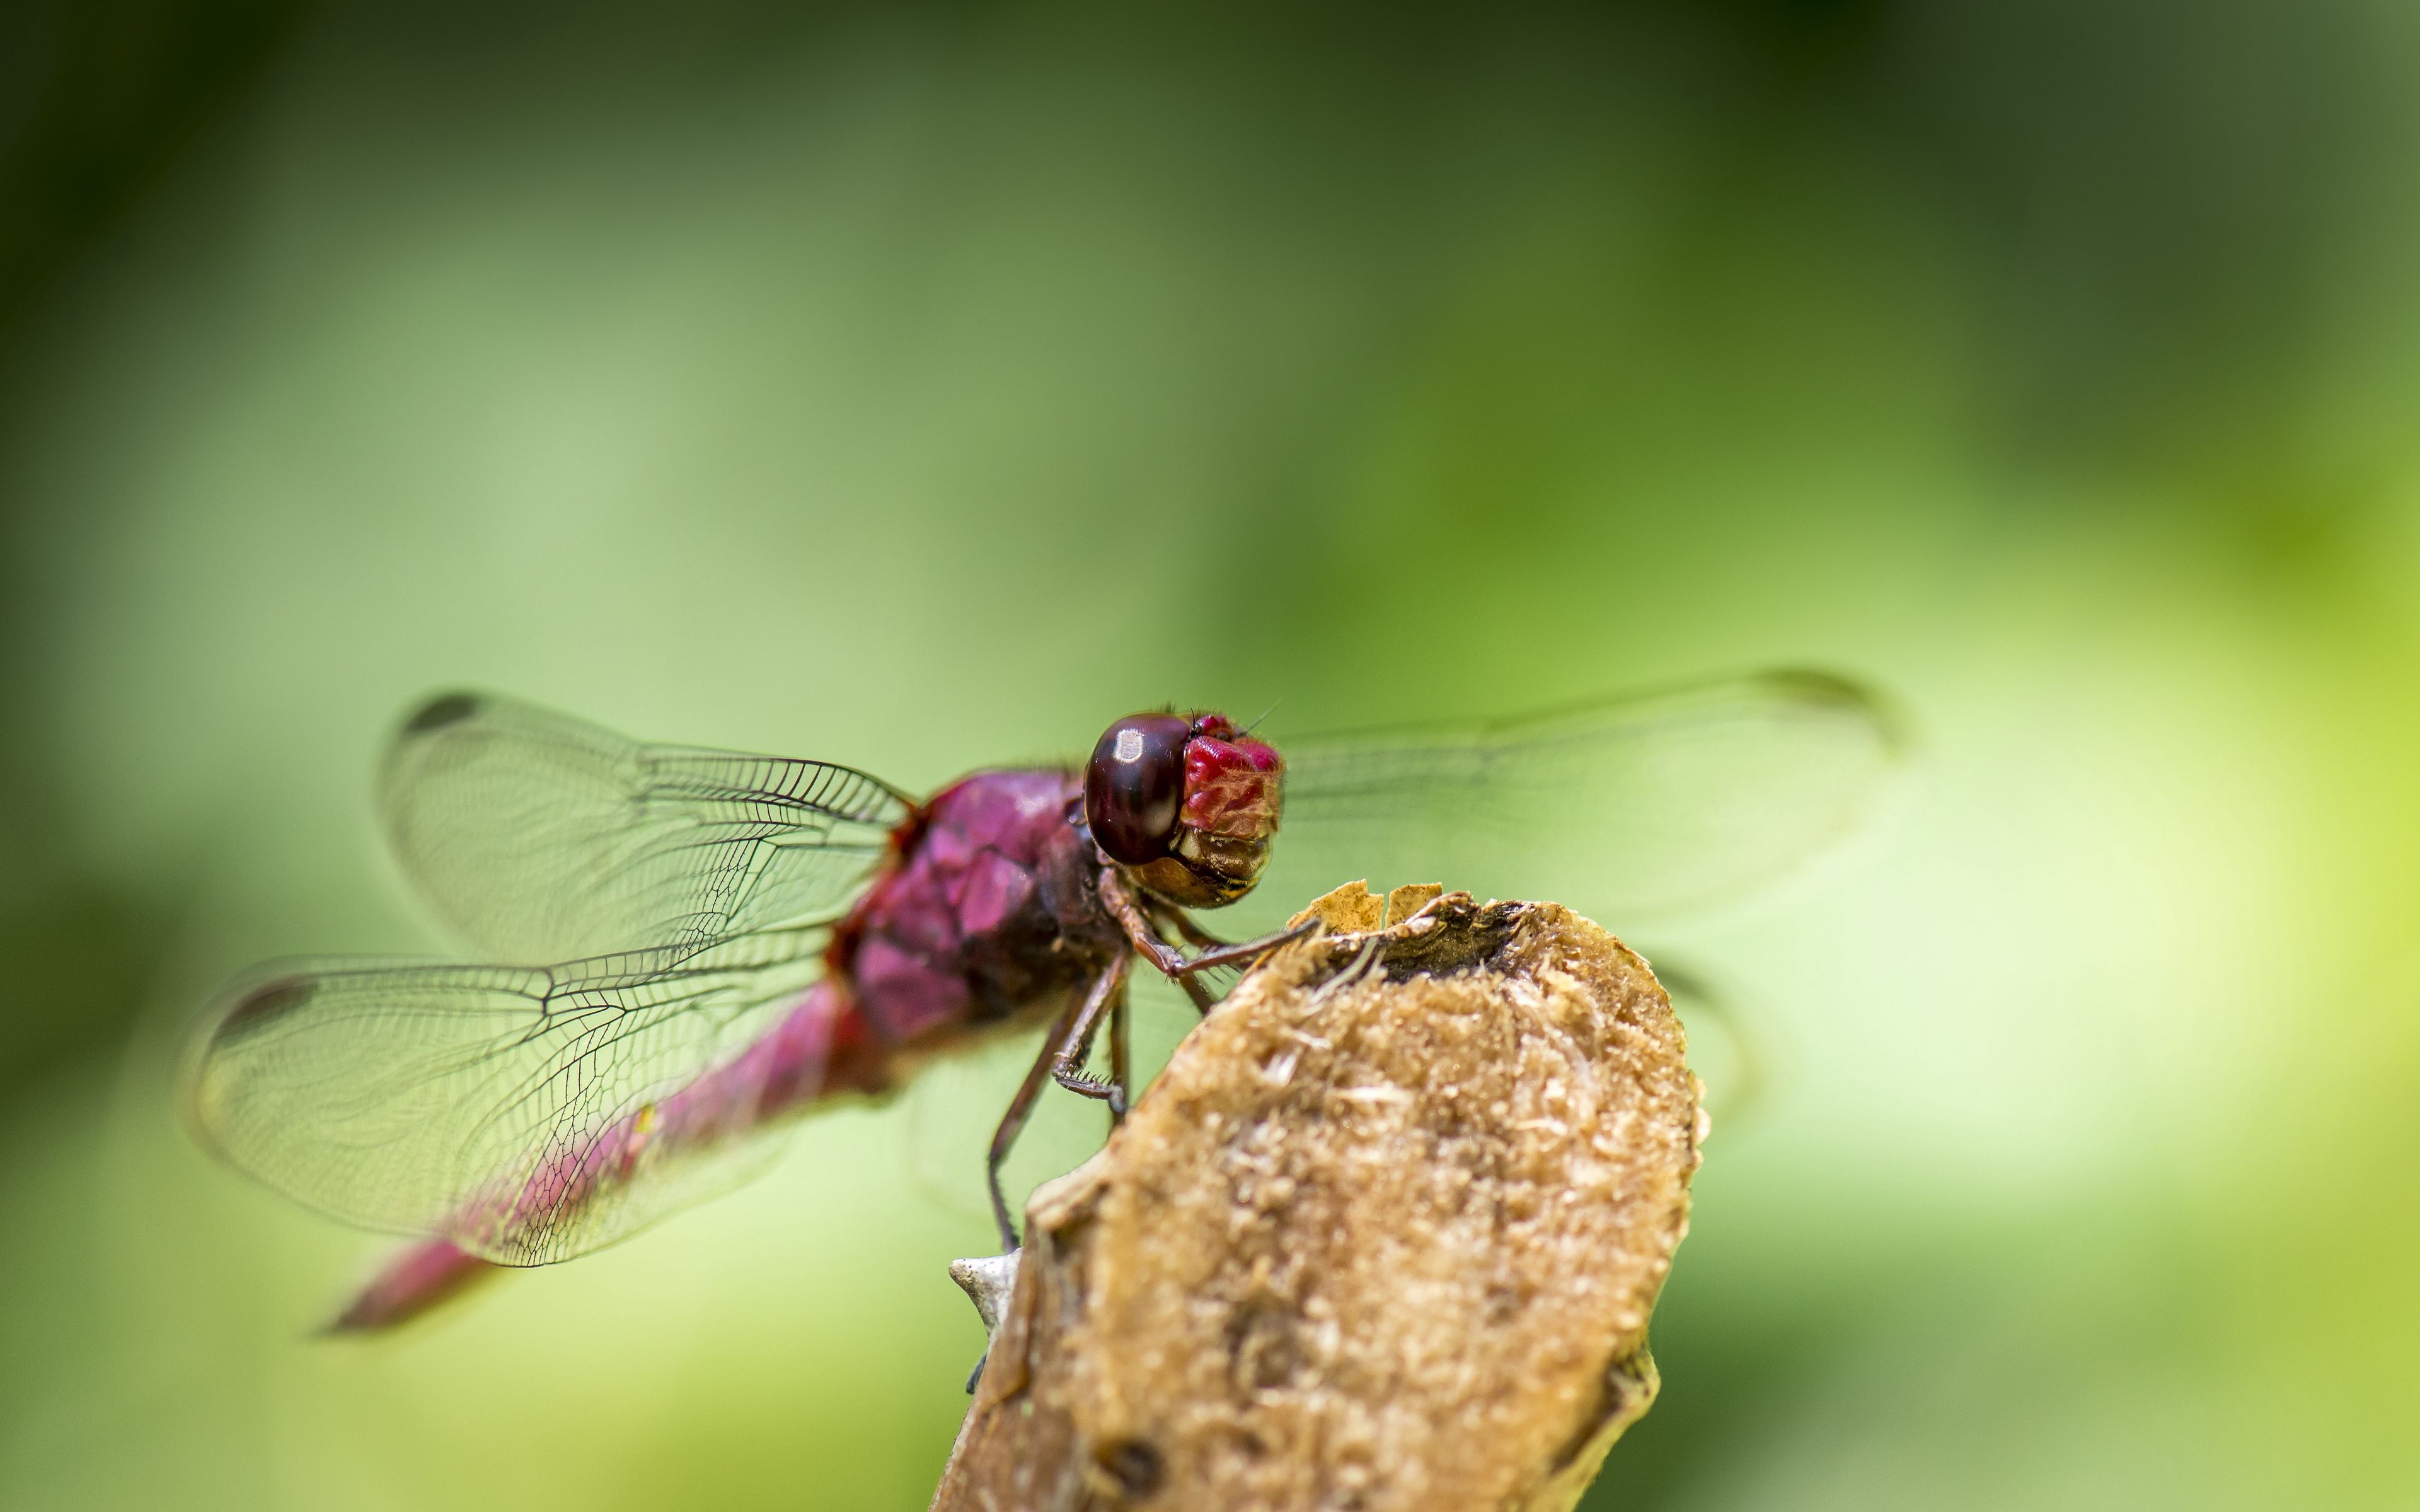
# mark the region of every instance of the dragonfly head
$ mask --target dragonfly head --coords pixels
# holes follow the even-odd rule
[[[1085,772],[1085,817],[1097,844],[1113,860],[1132,869],[1137,879],[1152,892],[1180,905],[1208,908],[1243,898],[1258,879],[1278,825],[1282,791],[1282,762],[1273,748],[1244,733],[1223,715],[1158,713],[1129,716],[1112,724],[1101,736]]]

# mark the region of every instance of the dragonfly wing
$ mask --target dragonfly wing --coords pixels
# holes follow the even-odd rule
[[[395,735],[380,767],[378,797],[384,831],[403,870],[448,929],[485,957],[535,963],[705,942],[830,914],[854,892],[911,806],[902,795],[870,776],[830,764],[640,744],[585,722],[495,695],[453,693],[429,701]]]
[[[824,930],[809,928],[744,937],[701,951],[653,950],[547,966],[338,962],[271,967],[229,990],[192,1058],[186,1105],[203,1138],[234,1165],[309,1205],[366,1227],[442,1236],[480,1257],[515,1266],[551,1262],[601,1246],[754,1171],[773,1151],[757,1132],[768,1117],[814,1095],[836,1015],[837,996],[817,987]]]
[[[1901,754],[1902,737],[1884,704],[1858,686],[1820,673],[1776,672],[1611,700],[1575,709],[1481,727],[1280,742],[1288,763],[1281,828],[1259,890],[1273,907],[1295,907],[1334,885],[1363,876],[1378,890],[1405,882],[1439,882],[1484,896],[1554,898],[1609,920],[1668,915],[1731,900],[1784,873],[1849,834],[1868,817]]]

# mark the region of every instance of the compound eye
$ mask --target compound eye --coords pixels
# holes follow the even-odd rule
[[[1085,773],[1086,817],[1096,843],[1113,859],[1127,865],[1144,865],[1166,855],[1175,833],[1184,795],[1185,750],[1191,733],[1190,720],[1171,714],[1133,715],[1111,725],[1099,740]]]

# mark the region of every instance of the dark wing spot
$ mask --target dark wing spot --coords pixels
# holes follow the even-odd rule
[[[1870,720],[1880,733],[1885,751],[1894,759],[1903,758],[1914,745],[1913,727],[1905,711],[1879,691],[1855,681],[1828,672],[1805,669],[1781,669],[1761,674],[1762,683],[1807,707],[1827,713],[1861,715]]]
[[[475,695],[464,693],[449,693],[433,698],[417,709],[404,724],[403,731],[406,734],[426,733],[458,723],[474,715],[480,707],[480,699]]]
[[[1096,1456],[1100,1467],[1112,1477],[1128,1499],[1138,1501],[1149,1498],[1161,1485],[1165,1475],[1165,1464],[1161,1454],[1149,1443],[1140,1440],[1125,1440],[1103,1446]]]
[[[258,1031],[308,1002],[313,994],[313,984],[307,977],[293,977],[274,980],[244,995],[225,1016],[211,1038],[222,1041]]]

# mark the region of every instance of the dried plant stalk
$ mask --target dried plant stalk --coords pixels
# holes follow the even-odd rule
[[[1264,960],[1190,1037],[1098,1157],[1033,1196],[1024,1255],[976,1396],[933,1506],[1047,1512],[1081,1508],[1569,1512],[1619,1434],[1651,1404],[1657,1380],[1645,1346],[1650,1311],[1682,1236],[1704,1125],[1679,1022],[1645,962],[1596,925],[1554,903],[1485,903],[1433,888],[1400,889],[1383,903],[1357,883],[1312,905],[1330,930]]]

